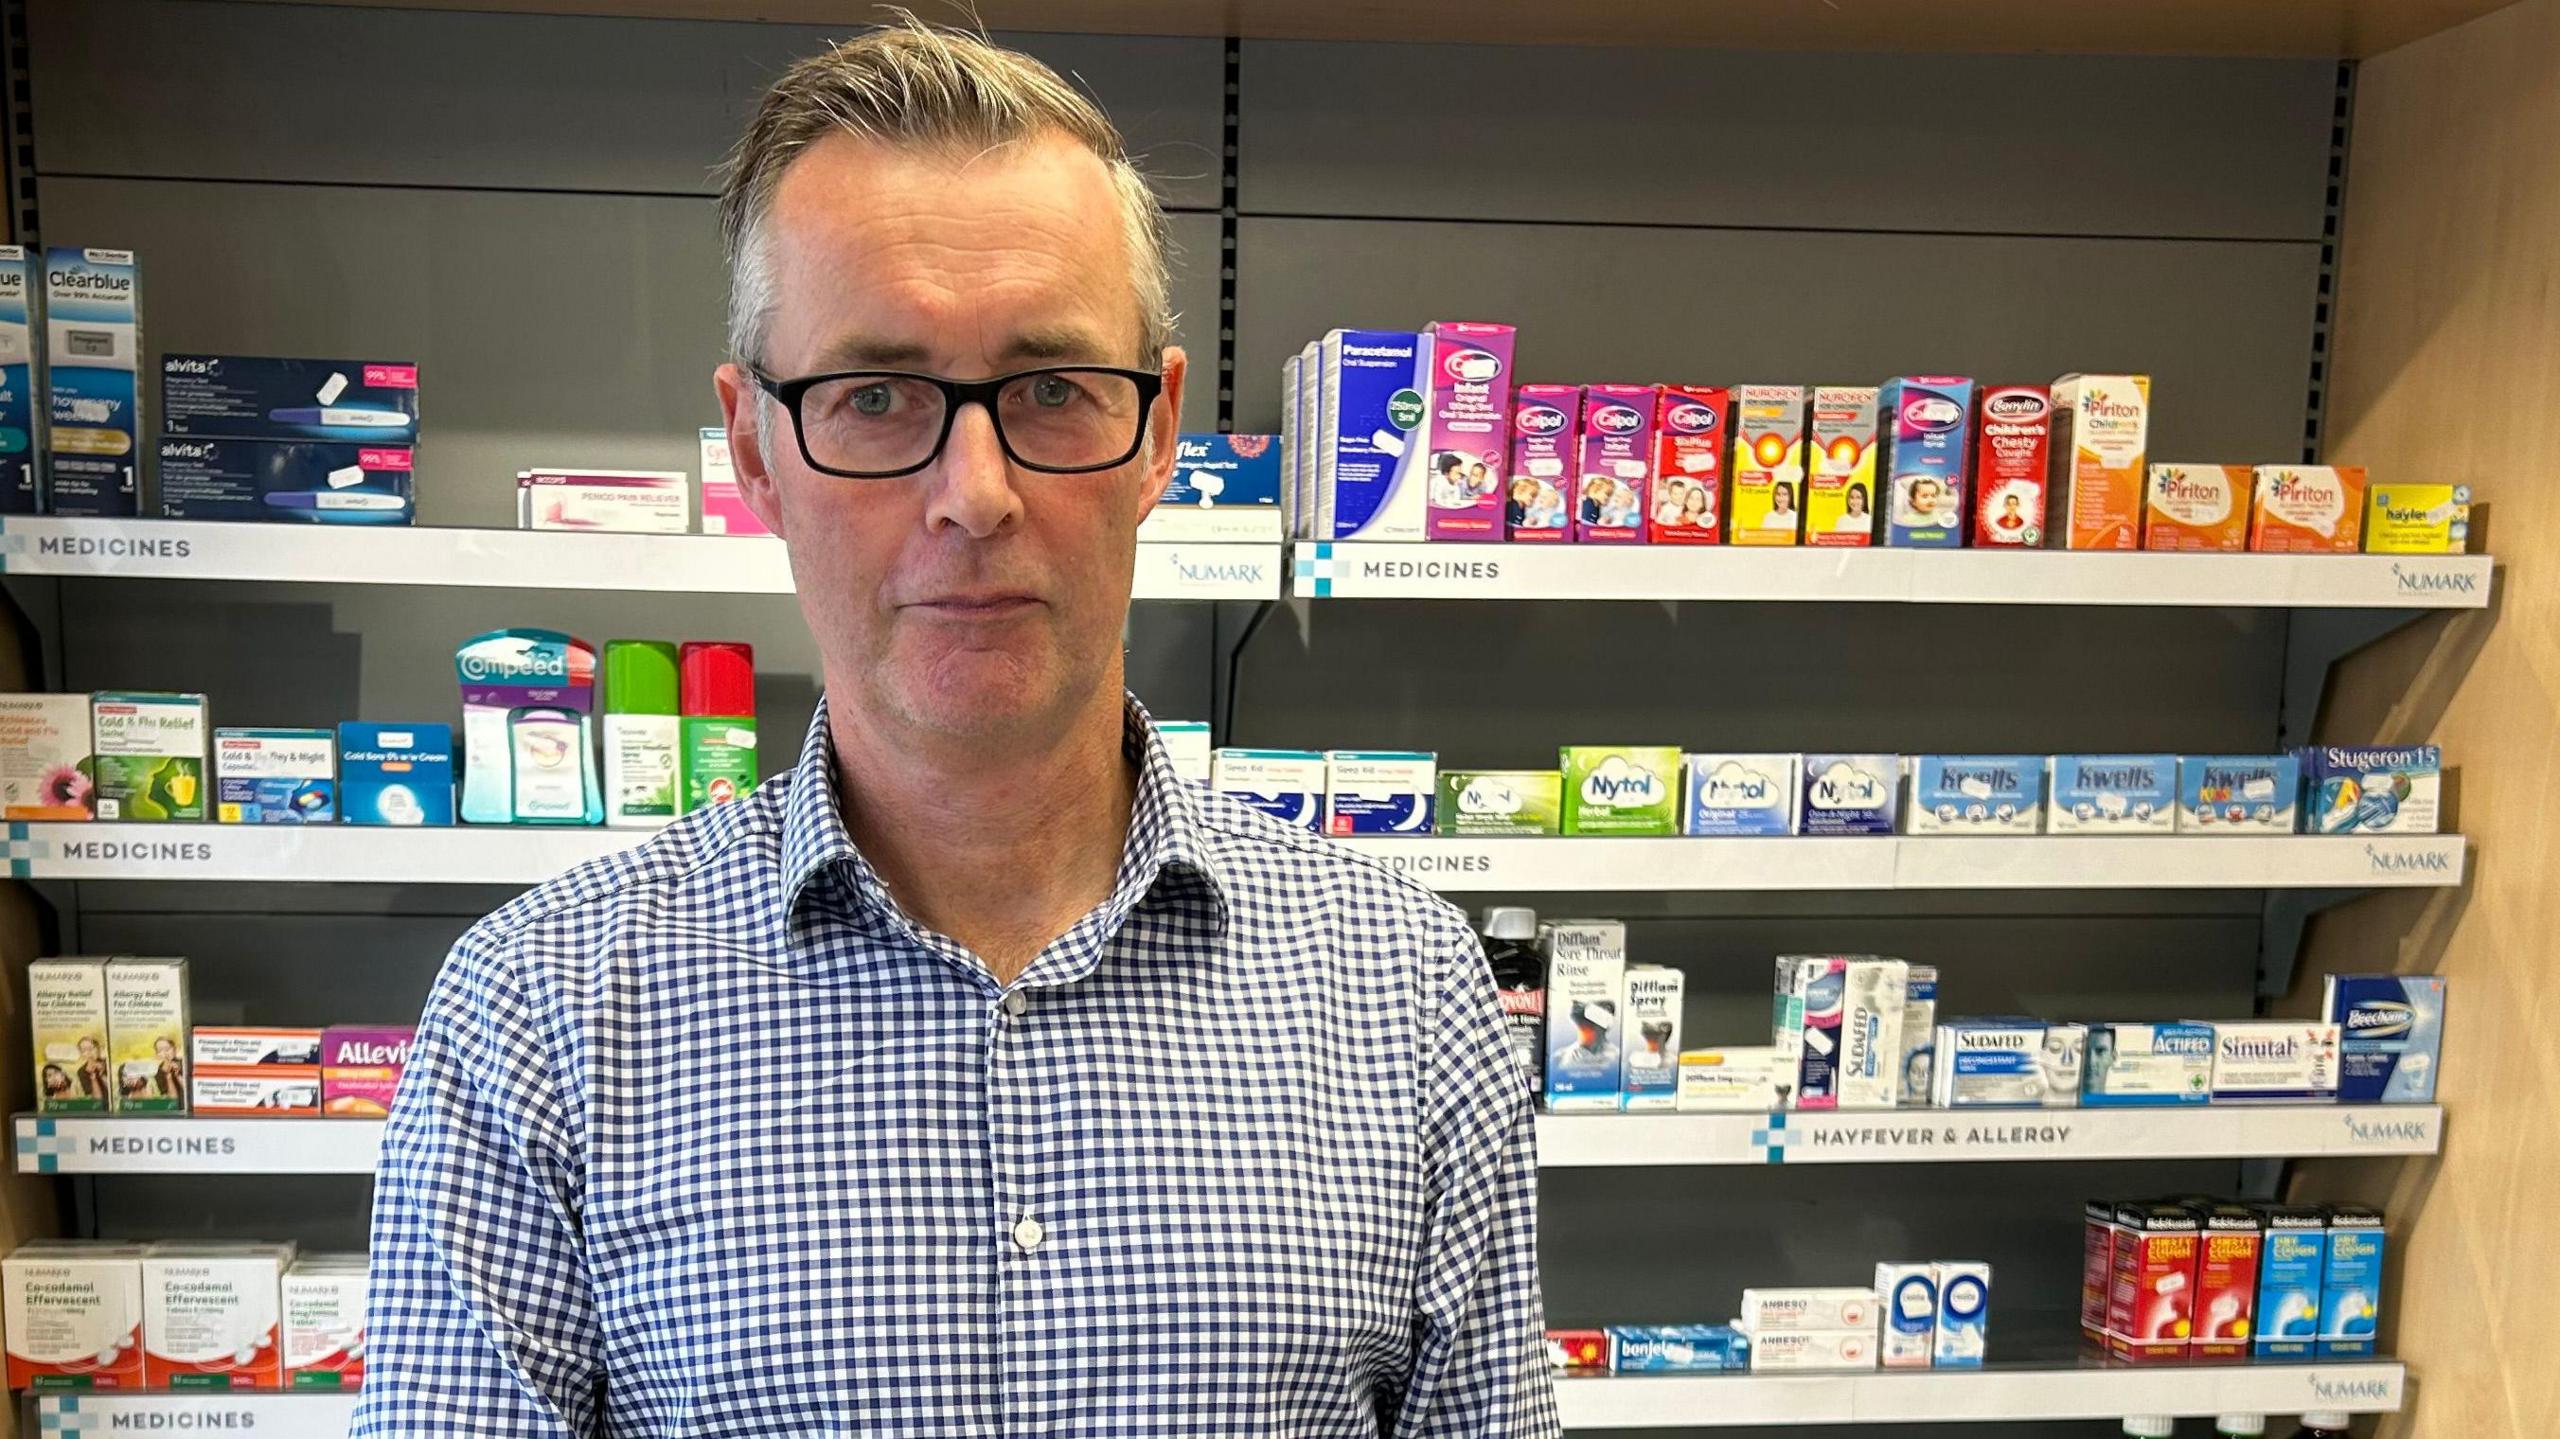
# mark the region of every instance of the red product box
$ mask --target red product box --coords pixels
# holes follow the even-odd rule
[[[1653,461],[1646,500],[1648,539],[1658,544],[1718,544],[1723,539],[1724,477],[1730,429],[1731,392],[1723,387],[1668,385],[1661,388],[1656,408]]]
[[[2079,1321],[2084,1339],[2103,1346],[2112,1274],[2116,1228],[2114,1216],[2115,1200],[2092,1199],[2084,1208],[2084,1257]]]
[[[1598,1330],[1549,1330],[1546,1334],[1546,1346],[1550,1367],[1556,1374],[1570,1376],[1605,1374],[1609,1372],[1609,1348],[1606,1333]]]
[[[1977,499],[1973,545],[1994,548],[2035,548],[2045,544],[2048,477],[2052,427],[2050,392],[2043,386],[1995,386],[1982,390],[1978,408],[1976,458]]]
[[[2252,1357],[2256,1300],[2263,1236],[2259,1218],[2246,1206],[2219,1203],[2193,1206],[2203,1224],[2197,1266],[2190,1356],[2198,1360],[2243,1361]]]
[[[2167,1203],[2130,1203],[2117,1206],[2105,1333],[2108,1352],[2117,1359],[2139,1364],[2184,1363],[2189,1356],[2203,1223],[2197,1215],[2183,1205]]]

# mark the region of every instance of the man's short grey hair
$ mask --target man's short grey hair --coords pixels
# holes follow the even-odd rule
[[[1066,137],[1105,162],[1117,194],[1138,310],[1139,362],[1150,369],[1159,363],[1172,334],[1165,212],[1128,155],[1119,133],[1095,102],[1038,59],[994,45],[974,33],[932,26],[903,13],[896,21],[793,64],[768,91],[756,116],[723,166],[719,222],[730,274],[727,326],[730,355],[740,365],[761,366],[774,297],[768,217],[783,174],[805,148],[837,132],[896,147],[947,148],[970,155],[1054,133]]]

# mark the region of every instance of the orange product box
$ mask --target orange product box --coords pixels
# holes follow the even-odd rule
[[[2060,544],[2072,550],[2130,550],[2139,549],[2150,401],[2148,376],[2071,374],[2058,378],[2051,388],[2053,409],[2051,505],[2059,507],[2060,520],[2049,528]]]
[[[1546,1334],[1546,1349],[1551,1370],[1559,1375],[1607,1374],[1611,1368],[1608,1335],[1600,1330],[1549,1330]]]
[[[312,1117],[322,1114],[322,1069],[317,1065],[266,1064],[231,1067],[198,1066],[193,1078],[194,1094],[192,1109],[196,1115],[228,1115],[246,1117]]]
[[[141,1261],[145,1382],[150,1387],[177,1390],[272,1390],[282,1388],[280,1301],[282,1275],[293,1258],[293,1246],[211,1242],[154,1245]]]
[[[2360,552],[2366,487],[2365,469],[2353,466],[2264,465],[2256,467],[2247,548],[2257,553],[2317,553],[2352,554]]]
[[[0,1261],[0,1289],[5,1289],[0,1325],[6,1336],[6,1385],[12,1390],[69,1391],[141,1389],[145,1384],[141,1261],[148,1246],[38,1239],[19,1248]]]
[[[1647,498],[1647,539],[1656,544],[1717,544],[1723,539],[1725,453],[1730,429],[1731,392],[1723,387],[1664,385],[1657,394],[1653,463]]]
[[[2241,552],[2246,546],[2253,480],[2251,467],[2239,465],[2156,464],[2149,466],[2145,498],[2144,548],[2154,551]]]

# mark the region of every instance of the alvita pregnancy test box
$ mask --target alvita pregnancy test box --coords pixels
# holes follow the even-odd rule
[[[1427,515],[1422,437],[1430,346],[1424,334],[1336,329],[1322,343],[1317,384],[1319,422],[1315,428],[1317,540],[1420,541],[1426,537]]]
[[[1898,547],[1955,548],[1964,545],[1967,508],[1968,451],[1972,420],[1973,380],[1951,376],[1898,377],[1884,384],[1879,395],[1879,465],[1888,495],[1884,544]]]
[[[1522,385],[1515,389],[1509,474],[1505,515],[1511,541],[1560,542],[1571,538],[1571,513],[1578,494],[1576,482],[1580,466],[1579,430],[1582,390],[1578,385]]]
[[[1547,986],[1545,1092],[1547,1109],[1562,1112],[1619,1109],[1621,1105],[1624,1045],[1625,925],[1612,920],[1567,920],[1541,928],[1548,961]]]
[[[142,345],[138,295],[138,264],[132,251],[52,246],[45,251],[45,311],[47,328],[48,440],[44,500],[49,514],[133,518],[140,513],[140,477],[145,429],[138,370]]]
[[[1876,482],[1879,390],[1875,387],[1817,386],[1812,393],[1808,439],[1804,542],[1811,547],[1862,547],[1874,543],[1877,507]]]
[[[34,348],[40,291],[36,263],[25,246],[0,246],[0,513],[34,514],[40,507],[37,467],[43,400],[37,389],[40,373]]]
[[[1731,392],[1719,387],[1667,385],[1660,389],[1655,415],[1654,458],[1646,500],[1647,539],[1655,544],[1713,544],[1721,542],[1725,507],[1724,484]]]
[[[2054,834],[2165,834],[2175,832],[2178,762],[2174,755],[2055,755],[2047,761],[2047,831]]]
[[[1425,457],[1428,492],[1426,535],[1431,540],[1498,541],[1505,539],[1506,476],[1515,331],[1511,325],[1435,320],[1423,332],[1429,354],[1419,448]]]
[[[336,441],[400,447],[413,446],[419,434],[419,369],[414,362],[171,354],[160,365],[161,433],[175,437]]]
[[[411,523],[414,517],[413,453],[409,448],[328,442],[275,442],[248,440],[165,438],[157,444],[159,509],[164,519],[378,525]]]
[[[2327,976],[2324,988],[2323,1018],[2341,1029],[2341,1045],[2338,1099],[2343,1103],[2431,1103],[2436,1092],[2447,981],[2437,976],[2370,974]]]
[[[1646,540],[1646,492],[1652,471],[1654,423],[1660,400],[1655,386],[1602,384],[1585,386],[1580,421],[1580,461],[1573,503],[1574,539],[1587,543],[1634,543]]]

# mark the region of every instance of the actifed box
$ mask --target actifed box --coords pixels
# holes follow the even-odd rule
[[[1653,460],[1645,503],[1648,540],[1658,544],[1715,544],[1723,540],[1725,452],[1730,428],[1731,392],[1721,387],[1666,385],[1659,391],[1655,420]]]
[[[1419,333],[1335,329],[1323,338],[1317,382],[1319,422],[1315,432],[1317,540],[1418,541],[1426,537],[1424,457],[1418,433],[1424,426],[1430,342]]]
[[[1875,540],[1878,391],[1876,387],[1818,386],[1812,392],[1808,433],[1804,542],[1814,547],[1857,547],[1871,545]]]
[[[1912,758],[1910,792],[1906,808],[1909,834],[1971,833],[2037,833],[2041,829],[2045,759],[2035,756],[1923,755]]]
[[[445,723],[378,723],[349,721],[337,726],[339,807],[345,824],[402,826],[451,825],[456,821],[453,729]]]
[[[1955,548],[1964,544],[1968,470],[1967,457],[1974,385],[1970,379],[1950,375],[1893,378],[1882,387],[1879,397],[1879,466],[1887,491],[1885,545],[1898,547]]]
[[[2190,1353],[2198,1361],[2229,1362],[2250,1358],[2258,1281],[2262,1263],[2263,1232],[2256,1214],[2246,1205],[2218,1203],[2191,1204],[2201,1223]]]
[[[1800,756],[1793,754],[1690,754],[1685,757],[1687,792],[1685,833],[1695,836],[1786,836],[1795,833],[1802,789],[1799,770]]]
[[[692,531],[692,480],[683,472],[619,471],[562,468],[522,471],[517,475],[518,527],[525,530],[684,534]]]
[[[1907,1001],[1908,966],[1901,960],[1831,957],[1799,960],[1791,985],[1790,1009],[1801,999],[1801,1025],[1793,1048],[1798,1058],[1795,1108],[1809,1110],[1893,1109],[1900,1101],[1902,1046],[1900,1028]]]
[[[1563,777],[1559,771],[1442,771],[1439,775],[1439,793],[1435,819],[1438,834],[1468,836],[1561,835]]]
[[[2053,474],[2050,501],[2061,512],[2052,527],[2054,543],[2075,550],[2129,550],[2138,549],[2148,432],[2150,380],[2148,376],[2072,374],[2059,377],[2050,388],[2054,414],[2051,461]]]
[[[2438,745],[2384,747],[2312,747],[2299,752],[2306,803],[2302,828],[2314,834],[2433,834],[2439,831],[2442,755]]]
[[[1886,1368],[1931,1368],[1938,1308],[1938,1296],[1934,1264],[1881,1262],[1876,1266],[1874,1284],[1880,1315],[1880,1366]]]
[[[1139,525],[1140,540],[1194,542],[1276,542],[1284,538],[1281,500],[1283,443],[1280,436],[1212,433],[1179,435],[1174,472],[1161,498]]]
[[[2051,395],[2044,386],[1984,386],[1980,393],[1975,459],[1973,545],[1988,548],[2034,548],[2045,544],[2052,422]]]
[[[2143,548],[2154,551],[2238,553],[2246,548],[2254,474],[2249,466],[2201,464],[2152,464],[2148,469],[2145,497]]]
[[[2363,467],[2263,465],[2255,467],[2248,547],[2252,552],[2352,554],[2360,552],[2366,481]]]
[[[1626,1039],[1622,1072],[1623,1108],[1630,1111],[1671,1111],[1677,1107],[1681,1052],[1680,1048],[1685,982],[1680,970],[1662,966],[1639,965],[1626,967],[1622,1014]]]
[[[1545,1099],[1547,1109],[1564,1112],[1620,1109],[1622,1101],[1625,925],[1617,920],[1560,921],[1541,927],[1548,960]]]
[[[170,354],[160,363],[161,433],[174,437],[339,441],[407,448],[419,437],[419,373],[415,362]]]
[[[2457,484],[2377,484],[2368,491],[2364,541],[2366,552],[2377,554],[2459,554],[2467,552],[2471,487]]]
[[[2056,834],[2163,834],[2175,832],[2177,811],[2178,761],[2175,755],[2056,755],[2047,760],[2047,831]]]
[[[2261,1261],[2254,1299],[2256,1314],[2252,1339],[2253,1356],[2259,1360],[2312,1358],[2317,1352],[2328,1256],[2328,1220],[2324,1211],[2315,1206],[2257,1205],[2252,1209],[2261,1226]]]
[[[407,448],[368,446],[344,443],[165,438],[157,444],[159,509],[162,518],[207,521],[276,521],[325,524],[406,525],[414,520],[413,452]]]
[[[1731,519],[1727,543],[1742,546],[1792,546],[1800,543],[1803,523],[1802,502],[1806,472],[1806,388],[1801,386],[1745,384],[1734,389]]]
[[[1678,834],[1682,756],[1678,748],[1655,746],[1568,746],[1559,750],[1563,789],[1563,834],[1570,835],[1668,836]]]
[[[2201,1248],[2202,1219],[2183,1205],[2165,1202],[2134,1202],[2114,1206],[2114,1233],[2103,1334],[2109,1354],[2122,1361],[2147,1364],[2186,1362],[2193,1325],[2197,1262]]]
[[[2325,1358],[2364,1357],[2375,1354],[2382,1294],[2385,1235],[2383,1213],[2365,1206],[2340,1204],[2328,1206],[2328,1244],[2319,1314],[2318,1356]]]
[[[2446,981],[2438,976],[2368,974],[2327,976],[2324,986],[2323,1017],[2341,1030],[2338,1100],[2350,1104],[2434,1102],[2440,1061]]]
[[[1985,1363],[1992,1266],[1979,1262],[1940,1262],[1933,1266],[1939,1301],[1933,1344],[1932,1363],[1935,1368],[1979,1368]]]
[[[1812,754],[1803,756],[1804,798],[1799,818],[1803,835],[1887,835],[1895,833],[1901,784],[1901,756],[1889,754]]]
[[[768,536],[771,532],[748,506],[740,492],[724,427],[705,427],[698,430],[701,477],[701,532],[707,535]]]
[[[2185,756],[2179,762],[2179,803],[2177,830],[2182,833],[2261,835],[2295,833],[2302,767],[2294,755],[2275,756]]]
[[[1428,752],[1359,751],[1338,750],[1325,753],[1325,832],[1336,836],[1405,834],[1426,835],[1433,833],[1433,810],[1436,786],[1436,754]]]
[[[0,246],[0,513],[32,514],[40,510],[38,460],[44,398],[36,392],[40,375],[35,352],[40,291],[35,261],[24,246]]]
[[[0,694],[0,821],[82,821],[92,818],[93,783],[90,772],[92,721],[90,696],[83,694]]]
[[[2079,1104],[2087,1032],[2084,1026],[2019,1016],[1951,1019],[1938,1025],[1931,1102],[1939,1108],[2075,1108]]]
[[[1580,425],[1580,458],[1573,512],[1573,539],[1589,543],[1632,543],[1646,540],[1645,492],[1652,472],[1657,388],[1652,386],[1601,384],[1584,387]]]
[[[1512,541],[1561,542],[1571,538],[1571,513],[1578,493],[1581,386],[1537,384],[1518,386],[1515,392],[1505,518]]]
[[[108,691],[91,696],[95,815],[101,821],[142,822],[202,821],[207,813],[206,753],[209,738],[204,695]]]
[[[1431,540],[1498,541],[1505,538],[1506,476],[1515,331],[1512,325],[1436,320],[1427,326],[1422,337],[1429,353],[1418,448],[1425,456],[1429,482],[1426,533]]]
[[[1325,756],[1322,752],[1274,749],[1221,748],[1213,756],[1211,789],[1286,824],[1314,831],[1322,830],[1327,781]]]
[[[2215,1053],[2215,1027],[2198,1022],[2102,1022],[2088,1026],[2082,1101],[2084,1107],[2137,1107],[2199,1105],[2210,1101]]]
[[[1793,1071],[1776,1046],[1741,1046],[1687,1051],[1680,1055],[1676,1109],[1685,1112],[1730,1112],[1773,1113],[1786,1108],[1794,1086]]]
[[[132,518],[140,514],[140,476],[145,428],[139,372],[142,347],[136,258],[133,251],[50,246],[45,252],[45,318],[47,329],[47,445],[43,500],[46,511],[55,515]]]
[[[2327,1103],[2337,1099],[2340,1070],[2340,1028],[2334,1023],[2293,1020],[2215,1022],[2216,1043],[2212,1103]]]
[[[335,734],[323,729],[219,729],[214,732],[215,818],[225,824],[309,824],[333,822],[337,817],[335,780],[337,747]]]

